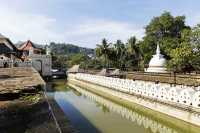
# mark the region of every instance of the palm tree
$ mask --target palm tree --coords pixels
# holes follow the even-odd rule
[[[121,40],[117,40],[117,41],[114,45],[115,56],[115,60],[118,68],[122,68],[122,70],[125,64],[127,55],[127,51],[125,46],[123,42]]]
[[[129,57],[132,63],[131,64],[132,66],[136,66],[138,69],[139,65],[140,55],[141,57],[140,52],[140,51],[139,47],[136,42],[136,37],[134,36],[132,37],[128,40],[127,49]]]
[[[133,37],[131,37],[128,41],[128,53],[132,55],[133,55],[137,53],[137,49],[138,47],[136,45],[136,39],[134,35]]]
[[[97,48],[95,49],[96,53],[96,56],[102,58],[103,58],[104,62],[104,66],[107,67],[109,66],[109,62],[110,48],[110,44],[108,44],[106,39],[104,39],[103,38],[102,43],[101,45],[97,45]]]

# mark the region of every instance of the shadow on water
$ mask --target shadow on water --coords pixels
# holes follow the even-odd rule
[[[101,131],[94,126],[80,111],[69,102],[66,101],[62,95],[63,93],[64,97],[66,93],[70,91],[71,92],[78,97],[82,96],[82,94],[80,92],[70,88],[66,83],[66,80],[60,79],[58,80],[54,80],[53,82],[49,82],[47,85],[47,88],[48,96],[55,99],[57,103],[63,111],[68,118],[70,122],[70,123],[78,132],[91,133],[100,133]]]
[[[65,101],[61,99],[59,100],[57,99],[58,104],[60,105],[67,116],[69,116],[70,122],[73,125],[75,125],[75,128],[79,131],[86,133],[100,133],[101,131],[94,126],[84,115],[71,104],[69,102],[65,102]]]

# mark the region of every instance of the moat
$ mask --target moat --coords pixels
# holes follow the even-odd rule
[[[179,122],[180,123],[174,123],[167,120],[166,121],[162,118],[159,118],[159,113],[155,112],[153,116],[147,112],[145,113],[144,109],[139,108],[137,109],[131,109],[120,104],[111,101],[100,96],[96,95],[81,88],[77,89],[72,88],[67,85],[66,81],[60,80],[53,83],[57,85],[52,86],[53,91],[48,93],[49,97],[53,97],[68,118],[71,124],[78,132],[85,133],[89,132],[92,133],[100,132],[105,133],[120,133],[124,132],[129,133],[135,132],[140,133],[159,133],[163,132],[168,133],[194,133],[199,131],[200,129],[199,127],[195,127],[192,125]]]

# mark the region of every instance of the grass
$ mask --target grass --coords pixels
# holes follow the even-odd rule
[[[64,79],[58,79],[60,80],[55,80],[52,82],[52,86],[55,92],[56,91],[68,91],[69,90],[69,86],[67,85],[67,81]]]
[[[38,102],[43,98],[42,94],[38,93],[39,94],[29,95],[25,95],[20,98],[20,100],[24,100],[23,101],[34,103],[33,104]]]

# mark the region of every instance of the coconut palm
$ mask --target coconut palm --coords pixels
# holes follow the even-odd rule
[[[115,58],[116,63],[118,68],[122,68],[123,70],[123,66],[124,67],[127,55],[127,51],[125,46],[123,42],[121,40],[117,40],[115,44],[114,43]]]
[[[104,63],[104,67],[108,67],[109,66],[109,62],[110,48],[110,44],[108,44],[106,39],[104,39],[103,38],[102,43],[101,45],[97,45],[97,46],[96,50],[95,48],[96,56],[103,59]]]
[[[130,58],[132,67],[136,66],[138,69],[139,61],[141,56],[140,53],[141,53],[139,47],[136,42],[136,37],[134,36],[132,37],[128,40],[127,49],[129,57]]]

